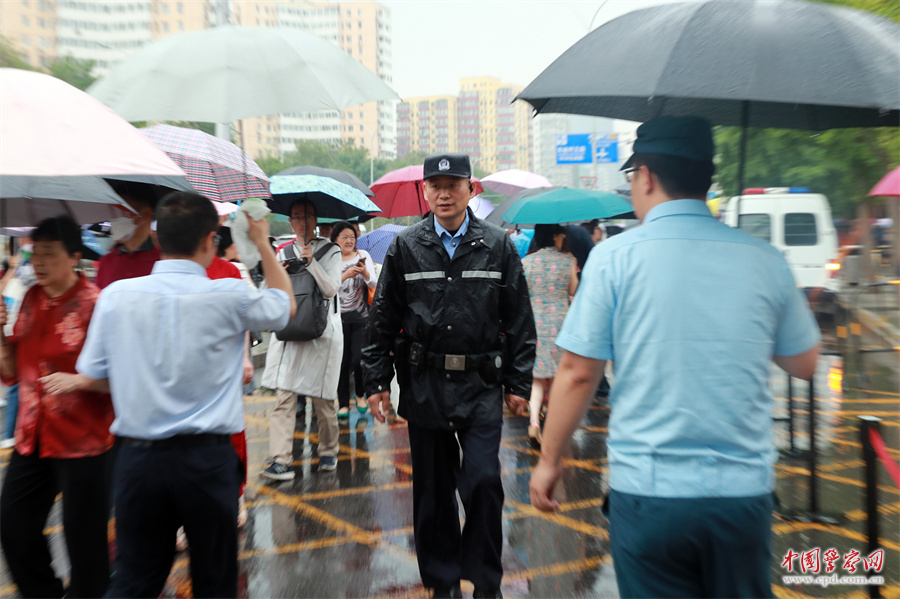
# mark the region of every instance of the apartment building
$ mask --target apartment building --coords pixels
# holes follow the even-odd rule
[[[374,1],[334,2],[301,0],[1,0],[0,33],[22,50],[27,61],[34,66],[45,66],[58,57],[67,56],[96,62],[95,74],[102,76],[116,63],[151,40],[176,33],[199,30],[229,22],[246,26],[297,28],[327,39],[361,62],[390,85],[392,81],[392,32],[390,10]],[[340,111],[273,115],[245,120],[235,124],[238,139],[251,156],[282,153],[294,149],[298,139],[348,140],[380,157],[393,158],[396,154],[396,102],[382,100]]]
[[[21,52],[25,61],[36,67],[46,67],[57,55],[57,23],[56,0],[5,0],[0,3],[0,33],[5,39],[5,43],[10,43]]]
[[[428,154],[459,151],[457,126],[458,120],[457,98],[453,96],[430,96],[432,97],[412,98],[398,105],[397,120],[397,155],[402,156],[418,152]]]
[[[397,114],[397,155],[401,156],[417,151],[427,152],[456,151],[468,154],[474,165],[486,172],[515,168],[530,170],[532,165],[532,136],[530,112],[526,104],[513,101],[521,87],[503,83],[496,77],[475,77],[461,80],[459,96],[437,96],[411,99],[398,105]],[[455,119],[446,113],[439,112],[442,108],[455,113]]]

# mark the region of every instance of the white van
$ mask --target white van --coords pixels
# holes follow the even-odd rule
[[[838,280],[831,276],[833,266],[828,267],[837,256],[838,241],[828,200],[824,195],[812,193],[806,188],[755,188],[745,189],[742,195],[731,198],[728,202],[722,220],[731,227],[736,227],[757,238],[766,241],[782,252],[788,261],[798,287],[806,289],[822,288],[827,292],[835,293],[838,288]]]

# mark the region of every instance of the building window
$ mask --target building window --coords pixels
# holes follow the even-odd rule
[[[28,17],[24,15],[21,18],[22,25],[27,26],[25,27],[30,26],[30,21]]]

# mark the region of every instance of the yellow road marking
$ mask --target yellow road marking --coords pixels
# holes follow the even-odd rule
[[[576,519],[564,516],[558,513],[548,513],[542,512],[527,504],[516,502],[507,498],[505,503],[519,510],[519,514],[509,514],[508,517],[513,518],[525,516],[531,516],[539,518],[604,540],[608,540],[609,534],[606,529],[589,524]]]
[[[864,544],[868,542],[866,535],[862,533],[845,528],[825,524],[798,522],[780,522],[772,526],[774,534],[781,535],[813,530],[821,531],[830,533],[850,539]],[[900,551],[900,544],[883,538],[879,538],[879,546],[888,549],[896,551]]]

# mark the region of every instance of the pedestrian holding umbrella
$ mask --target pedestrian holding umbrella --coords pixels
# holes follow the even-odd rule
[[[296,200],[302,198],[310,200],[314,204],[317,217],[347,219],[380,210],[377,205],[359,190],[329,177],[310,175],[297,175],[279,176],[271,177],[270,188],[272,195],[270,206],[274,212],[290,216],[291,207]]]

